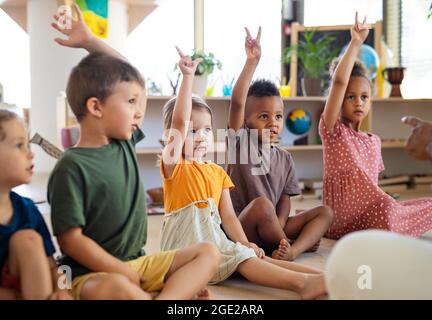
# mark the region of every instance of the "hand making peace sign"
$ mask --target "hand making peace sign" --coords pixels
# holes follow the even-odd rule
[[[253,39],[247,27],[245,27],[246,34],[245,43],[245,50],[247,55],[247,59],[250,59],[259,60],[261,56],[261,47],[260,43],[261,33],[261,27],[259,27],[257,35],[255,39]]]

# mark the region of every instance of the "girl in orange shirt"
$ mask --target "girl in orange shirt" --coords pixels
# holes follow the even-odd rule
[[[204,162],[203,159],[213,142],[211,110],[203,100],[197,97],[192,97],[192,84],[195,71],[200,59],[193,61],[177,48],[180,58],[179,64],[183,77],[178,96],[167,103],[164,108],[165,146],[163,150],[160,169],[163,180],[166,215],[162,230],[161,250],[172,250],[200,242],[209,241],[217,245],[223,256],[219,269],[210,282],[217,283],[226,279],[236,270],[250,281],[261,285],[294,291],[304,299],[314,299],[326,293],[323,273],[295,263],[273,259],[265,256],[264,251],[253,243],[249,242],[233,209],[229,189],[234,187],[232,181],[222,168],[214,163]],[[224,230],[230,239],[225,235]]]

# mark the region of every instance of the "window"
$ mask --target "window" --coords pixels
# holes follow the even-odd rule
[[[209,79],[209,83],[214,85],[214,96],[222,95],[222,84],[239,75],[245,60],[244,45],[245,32],[243,27],[248,26],[254,36],[260,24],[263,28],[262,41],[263,52],[259,68],[256,73],[256,77],[266,77],[278,83],[280,79],[281,63],[281,1],[251,0],[204,0],[204,49],[206,53],[213,52],[223,65],[222,71],[216,70]],[[192,54],[194,46],[194,0],[164,0],[158,2],[158,7],[128,36],[126,55],[134,65],[142,71],[146,78],[152,80],[163,89],[163,94],[169,95],[172,93],[168,78],[169,74],[174,80],[173,68],[179,58],[173,46],[178,45],[185,53]]]
[[[428,10],[431,4],[430,0],[402,0],[402,26],[401,49],[401,58],[402,66],[406,68],[405,77],[402,83],[401,88],[402,94],[404,98],[432,98],[432,41],[429,40],[432,33],[432,18],[428,19]]]
[[[209,79],[214,83],[214,95],[222,95],[221,86],[225,83],[230,82],[233,77],[237,78],[243,67],[246,58],[244,47],[245,32],[244,27],[248,27],[253,37],[255,37],[259,26],[263,27],[261,39],[262,53],[260,64],[256,71],[254,78],[266,78],[280,84],[281,66],[281,19],[282,1],[254,0],[205,0],[204,7],[204,33],[205,37],[204,41],[205,51],[214,53],[216,57],[222,61],[223,65],[222,71],[214,74],[213,79]]]
[[[163,0],[157,2],[158,6],[128,37],[126,47],[126,55],[133,65],[137,67],[147,79],[150,79],[163,89],[163,94],[167,95],[171,95],[171,88],[169,84],[168,76],[174,77],[171,73],[179,57],[175,49],[175,45],[179,46],[185,53],[192,54],[192,50],[194,46],[194,2],[190,0]]]
[[[326,1],[318,0],[304,0],[304,25],[309,26],[345,25],[350,25],[354,23],[355,11],[358,11],[359,17],[363,18],[367,14],[367,20],[370,24],[383,19],[382,0],[364,0],[360,1],[356,0],[324,0]]]
[[[29,53],[29,38],[25,31],[20,28],[4,11],[0,9],[0,41],[1,45],[0,56],[0,83],[2,83],[4,92],[4,102],[16,105],[21,108],[30,108],[30,76]]]

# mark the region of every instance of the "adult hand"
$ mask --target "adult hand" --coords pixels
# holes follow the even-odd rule
[[[431,151],[428,151],[427,147],[432,141],[432,123],[413,116],[402,117],[402,122],[413,127],[413,129],[406,143],[405,147],[407,151],[411,157],[417,160],[432,160],[432,156]]]

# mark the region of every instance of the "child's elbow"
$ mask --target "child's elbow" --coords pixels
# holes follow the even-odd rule
[[[57,235],[57,240],[62,252],[67,255],[70,255],[76,246],[79,239],[82,235],[82,229],[80,228],[74,228],[66,231]]]
[[[348,84],[348,82],[342,77],[335,76],[332,80],[332,86],[335,87],[346,87]]]

